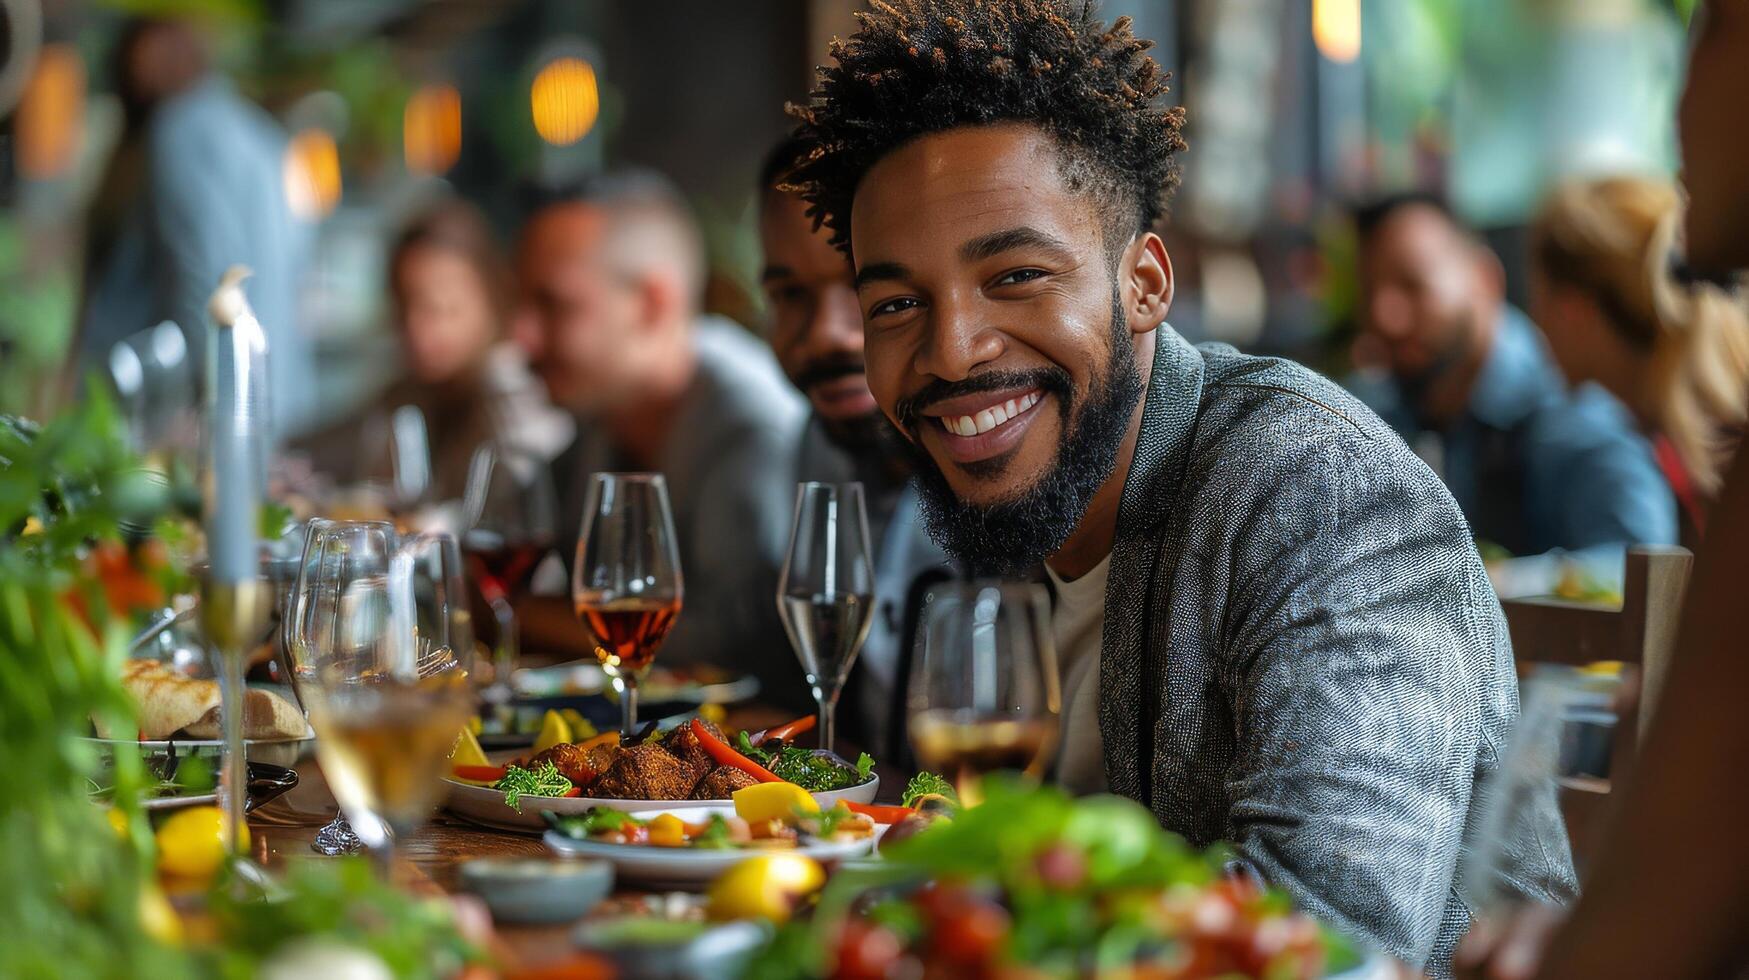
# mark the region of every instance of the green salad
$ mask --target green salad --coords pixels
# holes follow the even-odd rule
[[[749,734],[744,731],[736,735],[734,747],[743,755],[763,766],[779,778],[797,785],[810,792],[828,792],[866,783],[872,775],[874,759],[866,752],[860,754],[854,767],[847,765],[833,756],[822,755],[813,750],[786,743],[775,750],[753,745]]]

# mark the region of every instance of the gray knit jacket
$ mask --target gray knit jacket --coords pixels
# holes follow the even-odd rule
[[[1436,977],[1450,975],[1450,954],[1471,920],[1462,898],[1463,851],[1473,842],[1478,786],[1498,765],[1518,709],[1512,654],[1501,610],[1457,505],[1437,478],[1380,419],[1333,383],[1289,361],[1244,356],[1224,345],[1191,346],[1168,327],[1160,328],[1140,434],[1122,500],[1106,598],[1099,721],[1109,788],[1148,805],[1165,827],[1200,845],[1226,840],[1259,873],[1325,922]],[[1512,824],[1498,886],[1510,895],[1565,901],[1576,891],[1568,844],[1552,789]]]

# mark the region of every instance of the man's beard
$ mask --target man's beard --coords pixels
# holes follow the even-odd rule
[[[1439,421],[1427,415],[1426,404],[1433,390],[1462,366],[1466,360],[1475,326],[1460,314],[1449,333],[1448,339],[1435,353],[1429,364],[1414,374],[1397,372],[1394,379],[1401,400],[1424,426],[1436,425]]]
[[[895,440],[912,463],[920,493],[922,515],[929,535],[974,575],[1012,575],[1028,570],[1056,552],[1080,523],[1092,499],[1112,473],[1134,409],[1142,395],[1143,386],[1119,293],[1114,283],[1109,362],[1089,388],[1085,406],[1075,412],[1073,386],[1067,371],[1054,367],[1028,372],[1007,372],[978,375],[956,384],[936,383],[899,404],[899,424],[912,438]],[[985,506],[961,500],[929,452],[917,441],[918,425],[935,423],[921,420],[915,408],[956,395],[1021,387],[1037,387],[1057,397],[1063,433],[1056,455],[1042,477],[1015,497]],[[1001,463],[979,462],[964,467],[976,475],[980,469],[1000,469]]]
[[[885,432],[888,427],[884,416],[877,410],[862,416],[840,419],[819,417],[830,440],[840,448],[854,455],[886,449]],[[852,375],[865,375],[866,368],[864,360],[855,354],[845,353],[818,358],[808,364],[792,382],[807,396],[815,385]]]

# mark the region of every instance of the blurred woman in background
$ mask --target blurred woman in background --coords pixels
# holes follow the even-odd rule
[[[1684,284],[1672,277],[1672,241],[1679,223],[1682,200],[1677,187],[1669,181],[1636,176],[1571,181],[1558,187],[1543,206],[1532,227],[1532,317],[1546,333],[1554,355],[1571,384],[1595,380],[1626,404],[1655,445],[1659,464],[1681,506],[1683,544],[1694,548],[1704,531],[1707,512],[1720,487],[1723,470],[1749,416],[1749,307],[1710,283]]]
[[[570,420],[549,404],[539,383],[529,372],[519,348],[505,339],[510,290],[508,271],[485,218],[468,203],[453,198],[427,209],[402,230],[388,256],[388,278],[394,306],[394,324],[403,354],[404,376],[345,424],[305,441],[316,470],[342,483],[393,480],[394,454],[407,451],[391,439],[392,416],[404,406],[414,406],[423,417],[428,465],[430,482],[423,495],[428,503],[461,498],[473,452],[489,440],[517,452],[550,460],[571,438]]]

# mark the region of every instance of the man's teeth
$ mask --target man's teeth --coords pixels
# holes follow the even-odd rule
[[[956,418],[943,416],[940,420],[944,428],[951,433],[964,437],[970,437],[987,432],[1016,417],[1036,404],[1042,397],[1039,393],[1033,392],[980,411],[974,415],[964,415]]]

